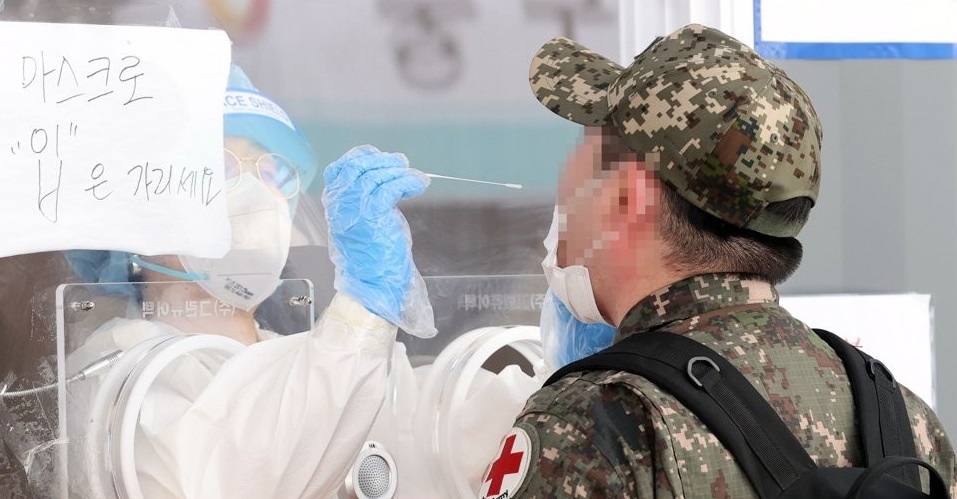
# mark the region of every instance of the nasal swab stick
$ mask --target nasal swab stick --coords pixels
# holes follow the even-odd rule
[[[477,183],[502,186],[504,187],[516,189],[521,189],[524,187],[520,184],[510,183],[502,183],[473,179],[462,178],[450,176],[441,175],[437,174],[426,173],[425,175],[432,178],[436,178],[454,180]]]

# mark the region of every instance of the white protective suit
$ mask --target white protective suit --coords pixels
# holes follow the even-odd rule
[[[220,365],[186,355],[165,369],[152,386],[144,400],[136,435],[136,470],[144,497],[151,499],[174,498],[204,499],[227,498],[319,498],[335,496],[367,435],[385,396],[388,367],[397,329],[346,295],[337,294],[311,331],[284,337],[263,331],[259,338],[274,337],[244,348]],[[147,339],[177,332],[166,324],[141,320],[114,319],[101,327],[90,339],[70,356],[69,363],[79,367],[117,349],[126,350]],[[71,426],[84,423],[78,414],[95,396],[99,379],[93,377],[71,388]],[[85,456],[88,473],[104,456]]]

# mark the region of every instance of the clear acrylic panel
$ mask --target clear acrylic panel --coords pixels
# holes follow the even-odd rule
[[[87,411],[97,386],[94,380],[103,376],[123,359],[133,366],[135,360],[125,359],[125,351],[139,351],[144,359],[171,335],[185,337],[189,333],[210,333],[244,312],[209,297],[203,298],[202,288],[193,281],[108,284],[63,284],[56,289],[56,317],[44,322],[54,327],[35,327],[32,334],[46,337],[37,342],[49,348],[40,354],[34,372],[8,373],[0,382],[0,422],[4,427],[2,461],[4,473],[0,475],[0,491],[27,494],[45,498],[90,497],[90,480],[100,480],[97,496],[125,497],[121,485],[114,488],[109,476],[111,469],[107,441],[90,442],[87,434],[102,423],[91,416],[99,417],[104,411]],[[268,299],[255,310],[255,319],[261,329],[282,335],[308,331],[315,322],[312,282],[306,279],[286,279]],[[73,466],[77,460],[97,463],[106,478],[91,478],[88,468]]]
[[[424,340],[400,331],[398,339],[405,344],[413,366],[429,363],[450,343],[461,335],[478,328],[486,327],[520,325],[539,326],[542,303],[547,286],[544,275],[526,275],[487,275],[424,277],[430,300],[433,307],[438,334],[435,338]],[[502,359],[502,363],[506,365],[516,359]],[[492,370],[497,372],[501,367]]]

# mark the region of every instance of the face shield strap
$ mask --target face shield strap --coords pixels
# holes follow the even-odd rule
[[[173,269],[160,265],[149,262],[134,254],[135,255],[130,255],[130,261],[133,265],[172,277],[188,281],[203,281],[208,279],[207,275],[194,272],[181,271]]]

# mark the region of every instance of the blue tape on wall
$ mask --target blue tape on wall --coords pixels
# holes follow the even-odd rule
[[[762,39],[761,18],[761,0],[754,0],[754,30],[755,50],[764,57],[775,59],[822,59],[826,60],[847,59],[957,59],[957,44],[939,43],[813,43],[778,41],[766,41]]]

